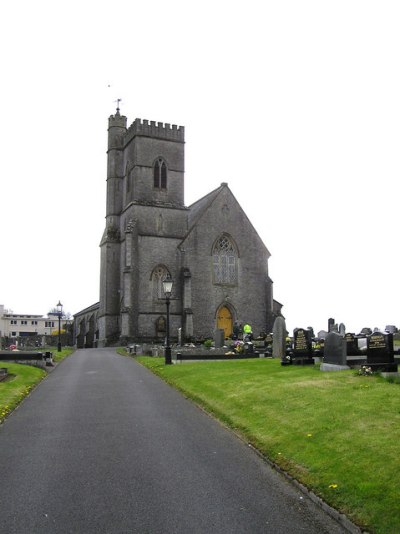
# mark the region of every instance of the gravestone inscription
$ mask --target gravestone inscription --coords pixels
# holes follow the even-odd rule
[[[367,337],[367,364],[373,371],[378,370],[386,372],[397,372],[397,365],[394,360],[393,341],[393,334],[377,331]]]
[[[314,364],[314,361],[312,357],[312,334],[311,330],[307,329],[300,328],[296,328],[293,332],[293,363],[303,365]]]

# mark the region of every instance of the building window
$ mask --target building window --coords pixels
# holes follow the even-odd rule
[[[162,265],[158,265],[153,271],[151,276],[152,288],[152,294],[154,300],[163,299],[165,298],[163,288],[163,281],[169,273],[168,269]]]
[[[11,320],[11,325],[16,325],[17,324],[17,320]]]
[[[54,321],[46,321],[45,323],[45,327],[52,328],[54,327]]]
[[[21,320],[21,325],[27,325],[27,321],[25,320]]]
[[[30,322],[32,323],[31,324],[33,325],[37,325],[39,323],[35,320]]]
[[[220,284],[233,285],[237,283],[237,260],[238,256],[236,247],[230,238],[224,234],[217,239],[214,245],[213,250],[214,284]]]
[[[154,188],[161,189],[166,189],[167,187],[167,167],[165,161],[161,158],[160,158],[155,162],[154,167]]]

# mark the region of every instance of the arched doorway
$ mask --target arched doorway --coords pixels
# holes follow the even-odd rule
[[[217,316],[217,329],[223,329],[224,331],[225,338],[229,337],[232,333],[233,327],[233,322],[232,315],[229,309],[225,306],[221,306],[218,311]]]

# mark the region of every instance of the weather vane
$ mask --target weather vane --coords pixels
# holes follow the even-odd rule
[[[115,111],[119,112],[120,110],[119,105],[122,100],[123,99],[118,98],[115,102],[117,103],[117,110]]]

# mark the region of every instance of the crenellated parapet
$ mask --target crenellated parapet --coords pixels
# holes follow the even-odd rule
[[[173,124],[144,120],[137,118],[131,125],[126,132],[125,141],[127,144],[134,137],[138,135],[174,141],[180,142],[184,142],[184,127]]]

